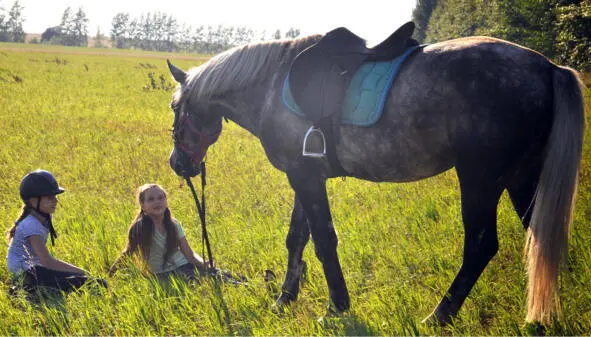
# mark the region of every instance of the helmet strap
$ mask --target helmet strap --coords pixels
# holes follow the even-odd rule
[[[41,197],[37,197],[37,204],[34,210],[45,218],[45,221],[41,224],[44,226],[49,229],[52,246],[56,245],[54,241],[56,237],[57,239],[57,234],[53,226],[52,221],[52,215],[41,211],[40,209],[40,205]]]

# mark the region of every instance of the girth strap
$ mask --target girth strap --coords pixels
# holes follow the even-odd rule
[[[330,167],[331,172],[333,176],[346,176],[347,174],[346,170],[342,166],[338,158],[336,148],[337,142],[340,138],[340,114],[334,114],[334,115],[326,117],[322,119],[317,123],[319,128],[325,133],[326,139],[327,155]]]

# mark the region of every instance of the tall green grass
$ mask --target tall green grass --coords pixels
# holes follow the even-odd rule
[[[461,264],[463,235],[457,179],[453,170],[427,180],[405,184],[379,184],[351,179],[329,181],[328,191],[340,243],[339,254],[352,300],[352,311],[338,316],[325,316],[328,297],[324,276],[311,242],[303,255],[309,266],[298,301],[281,316],[270,311],[285,273],[287,252],[284,245],[294,196],[284,175],[270,166],[257,139],[230,122],[208,154],[207,216],[214,255],[219,266],[248,276],[249,287],[222,286],[207,280],[198,285],[176,284],[165,290],[133,267],[108,278],[110,290],[99,293],[87,288],[60,301],[50,301],[37,305],[7,296],[9,277],[4,260],[8,242],[0,247],[0,335],[434,335],[525,335],[537,332],[525,326],[525,273],[521,257],[525,233],[507,197],[503,195],[498,212],[500,249],[470,293],[454,326],[442,328],[423,325],[419,322],[432,311],[449,286]],[[89,270],[94,275],[107,278],[107,270],[125,243],[127,228],[136,210],[134,188],[150,181],[166,187],[172,212],[181,221],[194,250],[202,252],[196,211],[188,187],[170,170],[167,160],[172,144],[170,130],[173,115],[168,107],[172,92],[160,88],[159,75],[165,76],[165,86],[172,83],[163,58],[168,57],[184,70],[201,62],[172,54],[114,53],[100,49],[100,54],[82,54],[75,48],[15,50],[13,45],[0,45],[0,217],[6,229],[19,214],[18,184],[25,173],[41,167],[54,173],[65,190],[54,218],[59,237],[51,254]],[[591,332],[591,228],[591,138],[588,130],[567,270],[560,281],[563,319],[545,331],[552,335],[583,335]],[[263,270],[273,269],[280,279],[267,285],[263,280]],[[587,112],[591,112],[591,93],[587,91]],[[151,85],[149,72],[156,80],[156,88]]]

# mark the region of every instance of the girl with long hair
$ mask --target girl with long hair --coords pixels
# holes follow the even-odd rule
[[[196,279],[199,275],[204,274],[207,269],[204,259],[192,250],[187,240],[180,222],[172,217],[167,201],[167,193],[162,187],[156,184],[146,184],[139,187],[137,191],[137,201],[139,205],[139,210],[128,231],[128,240],[125,248],[110,269],[109,274],[113,275],[123,260],[135,254],[139,254],[150,270],[162,280],[166,280],[173,275],[179,276],[189,279]]]

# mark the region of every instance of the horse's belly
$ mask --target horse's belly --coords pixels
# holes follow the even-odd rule
[[[358,162],[353,162],[343,165],[350,176],[361,179],[373,181],[404,182],[414,181],[434,176],[443,172],[453,167],[451,160],[447,161],[427,161],[412,159],[404,161],[401,158],[399,162],[388,161],[383,158],[375,158],[375,160],[371,160],[364,163]]]
[[[446,141],[432,135],[428,136],[414,137],[371,138],[361,136],[356,138],[343,136],[339,149],[339,159],[343,167],[349,175],[361,179],[373,181],[405,182],[423,179],[439,174],[453,167],[454,163],[454,155]]]

